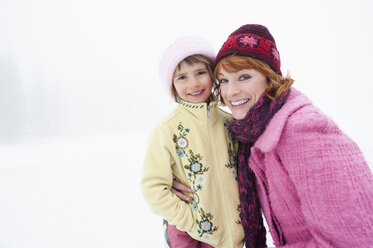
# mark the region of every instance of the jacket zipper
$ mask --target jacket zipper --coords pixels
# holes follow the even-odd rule
[[[229,246],[233,245],[233,241],[231,236],[229,234],[231,233],[230,228],[231,230],[231,226],[226,223],[228,219],[230,219],[227,215],[226,207],[225,204],[227,201],[223,193],[222,188],[222,184],[218,183],[217,184],[215,179],[214,181],[215,187],[219,189],[220,196],[219,198],[223,200],[221,205],[224,209],[223,214],[223,221],[225,228],[225,235],[227,235],[228,243]],[[211,133],[212,129],[212,122],[208,120],[207,120],[208,138],[210,143],[212,142],[211,138],[209,138],[213,136]],[[215,172],[214,174],[218,177],[216,178],[221,178],[221,172],[219,166],[215,167]],[[216,154],[212,149],[210,150],[213,156],[214,160],[214,165],[217,165],[219,161],[220,160],[216,158]],[[207,109],[208,111],[207,116],[208,114],[208,119],[211,117],[210,111],[210,107],[208,105]],[[213,147],[215,151],[216,147],[215,141],[213,145]]]

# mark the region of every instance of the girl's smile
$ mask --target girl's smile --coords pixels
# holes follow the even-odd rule
[[[199,96],[205,91],[203,90],[199,91],[190,93],[187,93],[192,96]]]

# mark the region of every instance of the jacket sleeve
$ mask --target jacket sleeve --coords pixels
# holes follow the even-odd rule
[[[193,221],[192,210],[189,204],[179,199],[176,195],[171,192],[173,178],[172,169],[174,162],[170,154],[172,146],[168,143],[173,140],[165,140],[165,137],[159,132],[154,132],[148,142],[148,148],[145,157],[142,174],[141,183],[141,187],[143,195],[152,212],[165,218],[170,224],[175,225],[181,230],[189,232],[193,225]]]
[[[373,175],[360,150],[356,144],[340,130],[334,122],[318,111],[303,116],[302,112],[290,117],[286,125],[278,147],[279,154],[285,170],[293,183],[300,201],[302,213],[313,238],[308,242],[284,246],[284,248],[349,247],[373,247]]]

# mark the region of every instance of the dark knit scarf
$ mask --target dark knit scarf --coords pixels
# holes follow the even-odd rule
[[[253,145],[265,130],[268,123],[277,112],[285,103],[290,91],[290,89],[274,100],[272,100],[264,94],[258,100],[253,107],[249,110],[244,119],[240,120],[232,119],[229,124],[229,128],[232,132],[233,136],[239,141],[238,158],[238,179],[241,208],[241,219],[245,234],[245,242],[246,248],[259,248],[266,247],[266,231],[263,222],[259,200],[255,188],[255,175],[249,166],[249,159],[251,152],[250,150]]]

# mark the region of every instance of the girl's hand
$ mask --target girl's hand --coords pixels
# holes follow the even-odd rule
[[[173,180],[171,191],[172,192],[180,199],[186,202],[189,202],[190,200],[190,198],[182,193],[182,191],[187,192],[192,192],[192,190],[188,187],[177,181],[176,182],[176,178],[174,175]]]

